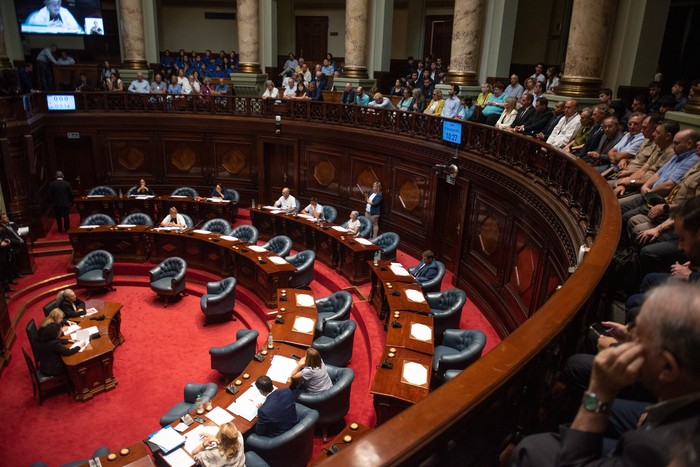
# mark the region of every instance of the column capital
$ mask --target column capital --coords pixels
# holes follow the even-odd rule
[[[561,79],[559,85],[556,90],[556,94],[559,95],[575,98],[595,98],[597,97],[602,86],[602,80],[597,78],[575,77],[567,77],[565,74]]]
[[[472,72],[464,71],[449,71],[446,79],[446,83],[453,84],[457,84],[461,86],[478,86],[479,84],[476,73]]]
[[[693,86],[694,96],[687,102],[684,109],[688,113],[696,114],[700,114],[700,85]]]

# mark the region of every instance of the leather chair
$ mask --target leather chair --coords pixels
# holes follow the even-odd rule
[[[236,341],[223,347],[213,347],[209,349],[211,360],[211,368],[219,372],[227,377],[234,377],[240,374],[251,361],[256,351],[257,338],[260,333],[255,330],[241,329],[236,332]]]
[[[194,223],[192,219],[189,215],[183,213],[179,213],[183,218],[185,221],[186,227],[188,228],[192,228],[194,227]]]
[[[106,446],[101,446],[94,451],[92,455],[89,459],[84,459],[72,461],[61,465],[60,467],[79,467],[83,465],[88,464],[90,459],[102,457],[102,456],[106,456],[110,453],[110,449]],[[48,467],[48,464],[41,462],[35,462],[30,465],[30,467]]]
[[[213,319],[230,320],[233,318],[233,311],[235,304],[235,289],[237,282],[234,277],[227,277],[220,281],[207,283],[207,293],[202,296],[200,300],[201,309],[205,316],[205,325]]]
[[[275,253],[283,258],[286,257],[292,248],[292,239],[289,237],[284,235],[280,235],[270,239],[270,240],[261,246],[264,248]]]
[[[372,228],[371,221],[361,214],[358,218],[361,224],[359,233],[361,237],[367,238],[371,234]],[[346,229],[349,221],[347,221],[340,226]]]
[[[444,374],[443,379],[444,382],[448,382],[461,373],[464,370],[460,370],[452,369],[451,370],[447,370]]]
[[[77,286],[86,288],[88,292],[89,297],[91,290],[98,288],[107,288],[114,291],[112,284],[114,276],[114,257],[108,251],[102,250],[96,250],[89,253],[80,260],[74,267],[77,279]]]
[[[190,197],[195,198],[199,197],[198,192],[194,189],[190,187],[179,187],[172,192],[170,196],[186,196]]]
[[[319,412],[296,403],[296,408],[299,422],[287,432],[275,437],[262,436],[252,433],[246,438],[245,445],[246,449],[253,451],[272,467],[297,467],[306,466],[311,458],[313,451],[313,437],[315,425],[319,417]]]
[[[87,217],[81,222],[81,226],[90,225],[115,225],[115,222],[113,218],[105,214],[97,213],[98,214],[93,214]]]
[[[229,188],[223,190],[224,195],[226,199],[230,200],[233,204],[234,203],[238,204],[240,201],[240,196],[237,190]]]
[[[32,360],[24,348],[21,348],[29,371],[33,387],[33,397],[36,397],[38,392],[39,404],[42,405],[47,392],[60,388],[68,387],[68,380],[66,376],[52,376],[46,375],[37,369]]]
[[[116,197],[117,193],[114,189],[108,186],[96,186],[89,190],[88,196],[112,196]]]
[[[128,224],[141,225],[152,226],[153,222],[151,218],[146,214],[138,212],[130,214],[123,218],[121,224]]]
[[[350,316],[350,311],[352,303],[352,295],[346,291],[338,291],[326,297],[320,298],[315,301],[318,315],[316,323],[316,332],[321,333],[326,322],[329,321],[338,321],[347,320]]]
[[[296,211],[294,211],[298,213],[301,212],[301,208],[302,208],[300,200],[297,198],[295,198],[296,207]]]
[[[323,217],[327,222],[331,222],[331,223],[335,221],[337,217],[337,211],[335,207],[327,205],[323,205]]]
[[[137,188],[136,186],[132,186],[132,187],[128,189],[127,194],[127,196],[137,195]]]
[[[292,274],[289,285],[290,288],[301,288],[308,287],[314,278],[314,270],[315,252],[311,250],[305,250],[293,255],[284,258],[291,264],[297,268]]]
[[[160,422],[161,426],[164,427],[170,424],[186,414],[196,409],[195,405],[198,394],[201,396],[201,401],[205,402],[214,398],[218,390],[217,384],[213,383],[200,384],[194,383],[187,383],[184,388],[184,401],[176,404],[165,414],[161,417]]]
[[[251,225],[241,225],[237,227],[232,231],[230,235],[235,237],[251,245],[256,244],[259,234],[257,228]]]
[[[463,370],[480,358],[486,343],[486,335],[481,331],[475,330],[448,329],[444,331],[443,344],[435,347],[433,361],[433,371],[436,382],[442,381],[445,371],[452,369]]]
[[[224,235],[230,235],[232,230],[230,223],[226,220],[221,218],[214,218],[205,222],[201,227],[201,229],[206,230]]]
[[[52,300],[52,301],[45,305],[43,307],[44,316],[46,317],[54,308],[57,308],[57,304],[56,300]]]
[[[35,365],[38,366],[39,362],[37,355],[36,346],[36,342],[38,335],[38,330],[35,323],[34,319],[30,319],[25,328],[28,340],[30,344]]]
[[[327,364],[339,367],[345,367],[350,362],[353,352],[354,334],[357,326],[355,322],[350,319],[345,321],[330,321],[325,324],[322,335],[313,341],[312,347],[318,350],[323,360]]]
[[[439,261],[435,260],[438,271],[437,275],[432,279],[428,281],[424,282],[420,284],[424,293],[439,292],[441,287],[441,283],[444,277],[446,269],[443,263]]]
[[[245,451],[244,456],[245,454],[245,467],[270,467],[268,463],[263,460],[259,455],[252,451]],[[32,467],[34,466],[29,466]]]
[[[434,330],[435,344],[438,345],[442,343],[443,334],[446,329],[459,329],[462,310],[467,298],[466,294],[462,289],[453,288],[440,292],[432,292],[425,294],[427,302],[431,310],[431,315],[434,319]]]
[[[354,379],[354,371],[349,368],[340,368],[326,364],[326,368],[334,386],[327,390],[315,393],[301,392],[297,397],[298,403],[315,410],[319,413],[318,424],[323,428],[323,438],[324,444],[327,440],[327,427],[342,420],[349,411],[351,386]]]
[[[398,234],[393,232],[385,232],[370,240],[371,242],[375,244],[381,248],[381,258],[385,260],[396,261],[396,251],[399,245],[400,238]]]
[[[159,296],[165,297],[165,306],[168,306],[170,297],[177,296],[185,290],[186,286],[185,280],[187,267],[186,261],[178,257],[171,257],[166,259],[157,266],[149,271],[150,285],[152,290],[156,292]]]

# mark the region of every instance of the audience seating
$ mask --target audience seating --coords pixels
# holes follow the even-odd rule
[[[43,306],[43,310],[45,318],[54,308],[58,307],[57,306],[57,304],[56,300],[52,300],[52,301]]]
[[[172,192],[170,196],[186,196],[190,197],[195,198],[199,197],[198,192],[194,189],[190,187],[179,187]]]
[[[372,239],[371,242],[375,244],[381,248],[381,258],[386,260],[395,261],[396,259],[396,251],[399,245],[400,238],[398,234],[393,232],[385,232]]]
[[[183,213],[179,213],[183,218],[185,221],[186,227],[188,228],[192,228],[194,227],[194,223],[192,219],[189,215]]]
[[[240,196],[237,190],[229,188],[223,190],[224,195],[226,200],[227,199],[234,203],[238,204],[240,201]]]
[[[266,462],[273,467],[283,466],[288,467],[306,466],[311,458],[313,451],[313,437],[315,425],[319,417],[319,412],[296,403],[297,414],[300,421],[294,427],[285,433],[275,437],[260,436],[253,432],[245,439],[245,447],[259,455]]]
[[[120,224],[126,224],[141,225],[152,226],[153,222],[151,218],[146,214],[138,212],[130,214],[123,218]]]
[[[325,324],[322,335],[313,341],[312,347],[318,350],[322,358],[325,363],[339,367],[345,367],[350,362],[353,352],[354,334],[357,326],[355,321],[349,320],[344,321],[330,321]]]
[[[235,304],[235,289],[237,282],[234,277],[228,277],[216,282],[211,282],[207,283],[207,293],[202,296],[200,300],[201,309],[205,316],[205,325],[209,323],[211,319],[220,319],[231,320],[233,317],[233,311]]]
[[[89,253],[80,260],[74,267],[77,279],[77,286],[86,288],[89,296],[92,290],[98,288],[107,288],[114,291],[112,284],[114,276],[114,257],[108,251],[102,250],[96,250]]]
[[[162,416],[160,420],[160,425],[164,427],[177,420],[184,415],[196,409],[195,404],[198,395],[201,395],[201,402],[205,402],[212,399],[216,395],[218,388],[217,384],[213,383],[200,384],[194,383],[187,383],[184,388],[184,401],[178,403]]]
[[[165,306],[168,306],[170,297],[179,296],[180,293],[184,292],[186,285],[185,277],[186,277],[187,264],[182,258],[176,257],[171,257],[166,259],[157,266],[149,271],[150,285],[152,289],[160,296],[165,297]]]
[[[371,233],[372,229],[371,221],[361,214],[358,218],[361,225],[359,234],[361,237],[368,238]],[[340,226],[346,229],[349,221],[347,221]]]
[[[116,197],[117,193],[114,189],[108,186],[96,186],[89,190],[88,196],[112,196]]]
[[[435,347],[433,361],[433,370],[436,383],[442,382],[446,370],[452,369],[463,370],[480,358],[486,343],[486,336],[481,330],[474,330],[448,329],[444,331],[443,344]]]
[[[292,288],[301,288],[308,287],[314,278],[314,270],[315,252],[311,250],[305,250],[293,255],[289,256],[285,259],[291,264],[297,268],[292,274],[289,285]]]
[[[270,240],[261,246],[264,248],[275,253],[279,256],[285,258],[291,250],[293,245],[292,240],[290,237],[284,235],[280,235],[270,239]]]
[[[93,214],[87,217],[81,222],[81,226],[92,225],[114,225],[116,224],[113,218],[105,214],[97,213],[98,214]]]
[[[302,391],[297,397],[297,401],[303,405],[317,411],[319,414],[318,424],[322,426],[324,444],[327,440],[327,430],[328,426],[341,421],[349,411],[351,386],[354,379],[354,371],[349,368],[341,368],[329,365],[325,365],[334,386],[327,390],[315,393],[311,393]]]
[[[318,315],[316,323],[316,332],[321,333],[326,322],[329,321],[338,321],[347,320],[350,315],[350,311],[352,303],[352,297],[350,293],[346,291],[338,291],[326,297],[320,298],[315,301]]]
[[[323,205],[323,217],[327,222],[331,222],[331,223],[335,221],[337,217],[337,211],[335,207],[327,205]]]
[[[446,269],[443,263],[439,261],[435,260],[438,271],[437,275],[432,279],[424,282],[420,284],[424,293],[439,292],[441,288],[441,283],[444,277]]]
[[[446,329],[459,329],[462,310],[467,298],[466,294],[462,289],[453,288],[440,292],[431,292],[426,294],[426,300],[431,309],[431,314],[434,320],[434,330],[435,344],[438,345],[442,343],[443,334]]]
[[[226,220],[221,218],[214,218],[205,222],[201,227],[201,229],[209,231],[218,233],[224,235],[230,235],[232,230],[230,223]]]
[[[47,392],[59,388],[68,387],[68,380],[66,376],[51,376],[43,374],[36,367],[24,348],[21,348],[29,371],[33,387],[33,397],[36,397],[38,392],[39,404],[42,405]]]
[[[38,330],[36,325],[34,319],[30,319],[25,328],[27,336],[32,352],[34,358],[34,362],[37,368],[39,365],[39,360],[37,356],[36,346],[36,342],[38,335]]]
[[[257,346],[257,339],[259,332],[255,330],[242,329],[237,331],[235,342],[222,347],[212,347],[209,351],[211,359],[211,368],[219,372],[227,377],[234,377],[241,373],[250,362],[255,354]]]
[[[257,228],[251,225],[240,225],[233,230],[230,235],[235,237],[251,245],[256,244],[259,234]]]

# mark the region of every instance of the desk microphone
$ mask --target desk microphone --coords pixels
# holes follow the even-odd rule
[[[393,320],[391,324],[392,328],[400,328],[402,327],[401,323],[396,320]]]
[[[394,290],[392,293],[392,295],[396,296],[400,296],[401,295],[399,291],[398,290]]]
[[[88,318],[91,320],[97,321],[101,321],[105,320],[105,315],[103,314],[100,315],[95,317]]]
[[[323,448],[324,451],[326,451],[328,456],[334,455],[336,453],[340,450],[336,444],[333,444],[327,448]]]
[[[393,363],[389,362],[388,359],[384,359],[386,360],[382,361],[381,366],[383,368],[389,369],[393,369]]]

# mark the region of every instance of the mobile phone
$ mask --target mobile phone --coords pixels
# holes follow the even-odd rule
[[[598,335],[605,336],[609,336],[612,328],[608,327],[605,326],[599,323],[594,323],[590,325],[590,329],[597,333]]]
[[[196,416],[192,418],[199,423],[202,424],[206,422],[206,420],[199,416]]]
[[[292,354],[291,357],[292,358],[295,360],[299,361],[301,358],[302,357],[296,354]]]

